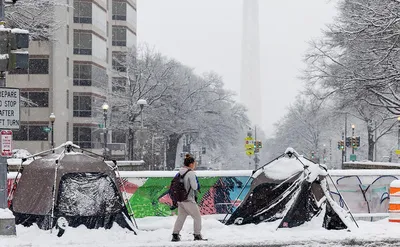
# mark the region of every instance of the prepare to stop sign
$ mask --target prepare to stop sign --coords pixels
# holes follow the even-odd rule
[[[1,130],[0,134],[1,136],[0,140],[1,142],[1,156],[5,157],[9,157],[12,156],[12,131],[10,130]]]
[[[0,129],[19,129],[20,125],[20,94],[19,89],[15,88],[0,88]]]

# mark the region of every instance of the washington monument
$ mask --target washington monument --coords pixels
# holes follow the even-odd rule
[[[242,39],[241,73],[240,101],[248,108],[248,115],[252,124],[262,127],[262,105],[260,77],[260,61],[259,28],[259,15],[258,0],[243,0],[243,16]]]

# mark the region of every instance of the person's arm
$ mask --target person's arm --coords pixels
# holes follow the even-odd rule
[[[190,182],[190,188],[195,191],[198,190],[198,185],[195,173],[192,171],[187,174],[189,176],[188,178],[189,184]]]

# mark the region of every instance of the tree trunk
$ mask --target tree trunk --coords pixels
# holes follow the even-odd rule
[[[181,135],[177,134],[171,134],[169,137],[168,143],[167,156],[167,161],[166,159],[167,166],[167,170],[173,170],[175,167],[176,157],[178,145]]]
[[[368,126],[367,128],[368,134],[368,160],[373,161],[374,159],[374,145],[375,147],[374,136],[372,126]]]
[[[134,133],[135,135],[133,128],[131,127],[129,127],[128,134],[128,160],[132,161],[133,159],[134,161]]]

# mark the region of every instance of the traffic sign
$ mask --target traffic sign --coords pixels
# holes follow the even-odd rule
[[[9,88],[1,87],[0,90],[0,129],[20,129],[20,90],[16,88]]]
[[[12,155],[12,131],[10,130],[1,130],[0,135],[1,133],[1,156],[4,157],[11,157]]]
[[[252,150],[246,150],[246,155],[250,156],[253,155],[254,155],[254,151]]]
[[[400,149],[396,150],[395,149],[395,154],[400,155]]]
[[[53,129],[50,127],[43,127],[43,131],[47,133],[48,133]]]
[[[355,154],[351,154],[350,157],[350,161],[356,161],[356,155]]]

